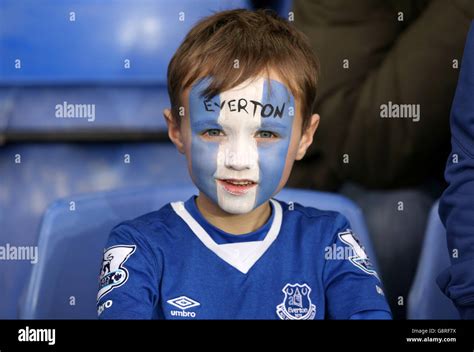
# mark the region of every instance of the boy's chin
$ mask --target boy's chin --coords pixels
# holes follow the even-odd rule
[[[218,206],[224,211],[228,213],[237,215],[241,214],[245,214],[250,212],[255,209],[256,205],[256,194],[255,190],[250,191],[243,195],[233,195],[228,193],[224,190],[219,190],[218,195]]]
[[[227,213],[235,215],[239,215],[246,214],[250,212],[255,208],[251,207],[243,207],[236,204],[223,204],[219,203],[219,207],[224,211]]]

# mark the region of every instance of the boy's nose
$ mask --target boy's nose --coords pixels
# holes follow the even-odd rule
[[[226,151],[227,153],[225,160],[225,166],[228,168],[240,171],[246,169],[250,169],[256,164],[258,156],[257,149],[254,141],[243,138],[236,138],[230,142]]]

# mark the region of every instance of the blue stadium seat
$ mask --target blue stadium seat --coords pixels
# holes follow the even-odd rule
[[[186,34],[198,20],[215,12],[236,8],[250,8],[250,2],[246,0],[164,0],[118,0],[105,2],[92,0],[73,1],[43,0],[39,2],[35,0],[1,0],[0,5],[0,21],[2,28],[0,35],[0,83],[28,85],[100,83],[104,84],[125,83],[165,83],[168,62]],[[130,59],[130,69],[123,65],[126,59]],[[17,59],[21,60],[21,68],[14,64]]]
[[[222,10],[251,7],[249,0],[152,0],[120,0],[104,2],[89,0],[70,2],[51,0],[38,1],[34,0],[1,0],[0,8],[0,132],[38,134],[76,131],[82,134],[107,131],[138,132],[162,132],[166,126],[160,112],[169,105],[166,83],[167,66],[172,56],[192,26],[200,19]],[[94,104],[97,117],[93,123],[83,118],[55,118],[55,107],[65,103],[70,104]]]
[[[191,184],[185,159],[170,142],[163,143],[151,142],[134,143],[10,143],[0,148],[0,245],[10,244],[17,246],[36,246],[42,217],[49,204],[58,199],[67,198],[75,201],[75,195],[88,193],[108,191],[125,187],[134,188],[153,186],[160,187],[176,187],[181,184]],[[18,298],[22,292],[33,266],[28,260],[15,261],[3,260],[0,264],[0,319],[11,319],[17,317]],[[16,163],[16,157],[21,157],[21,163]]]
[[[60,200],[51,205],[44,216],[39,236],[39,261],[34,268],[20,305],[20,319],[96,319],[95,299],[98,285],[97,280],[104,246],[111,228],[120,222],[157,209],[166,203],[175,200],[185,200],[196,191],[192,185],[179,187],[132,189],[86,195],[75,198],[75,211],[70,211],[70,199]],[[275,198],[330,210],[337,210],[344,214],[353,225],[353,229],[357,233],[368,252],[374,259],[367,232],[361,212],[354,203],[339,195],[309,191],[285,189]],[[69,304],[74,300],[75,305]]]
[[[424,241],[416,275],[409,295],[407,317],[409,319],[460,319],[459,314],[451,300],[445,296],[436,284],[436,278],[443,270],[450,266],[450,262],[446,239],[446,231],[440,220],[438,213],[438,202],[436,202],[432,208],[429,217]]]

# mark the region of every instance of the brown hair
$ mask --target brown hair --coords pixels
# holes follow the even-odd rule
[[[319,63],[312,51],[305,36],[290,23],[268,10],[253,11],[242,9],[237,9],[217,13],[201,20],[192,28],[172,58],[168,67],[168,89],[174,118],[179,116],[178,112],[183,92],[201,77],[209,76],[211,81],[203,96],[209,99],[263,72],[268,73],[271,68],[283,79],[295,98],[300,100],[303,119],[303,129],[307,127],[315,103],[317,78],[319,71]],[[234,62],[238,58],[239,69],[234,68]]]

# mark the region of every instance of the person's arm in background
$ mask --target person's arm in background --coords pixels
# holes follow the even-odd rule
[[[448,124],[449,111],[459,71],[452,67],[454,59],[460,59],[470,20],[474,15],[474,0],[390,2],[383,0],[294,0],[294,22],[309,38],[312,46],[321,63],[321,70],[316,109],[321,116],[320,127],[307,157],[296,164],[289,185],[326,189],[335,189],[342,180],[352,180],[370,188],[378,187],[383,188],[407,186],[422,182],[436,170],[441,174],[449,143]],[[389,102],[401,104],[420,104],[420,119],[417,123],[410,119],[383,119],[380,115],[380,106]],[[403,11],[404,21],[399,23],[397,16],[398,11]],[[419,10],[416,6],[425,7],[420,16],[415,16]],[[343,154],[349,155],[349,163],[343,163]],[[349,60],[347,70],[342,66],[345,59]]]
[[[445,176],[449,185],[441,197],[439,208],[440,217],[447,230],[447,237],[452,266],[442,273],[438,278],[438,284],[445,294],[452,299],[463,319],[474,319],[474,23],[473,21],[467,40],[462,63],[462,67],[451,114],[452,152],[448,159]]]

